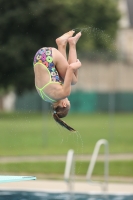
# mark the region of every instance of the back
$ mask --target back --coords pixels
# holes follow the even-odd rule
[[[43,99],[44,100],[50,102],[54,102],[56,101],[52,99],[48,96],[46,94],[44,91],[44,90],[49,84],[53,83],[57,83],[62,84],[62,82],[60,78],[57,70],[53,61],[52,52],[52,48],[48,47],[44,47],[40,49],[39,49],[35,55],[33,64],[35,68],[39,64],[40,67],[41,68],[36,70],[36,85],[35,83],[36,88],[40,95]],[[45,72],[45,74],[44,78],[43,75],[43,71],[46,72],[47,70],[47,76]],[[40,75],[38,76],[37,77],[37,73]],[[49,74],[49,78],[47,78],[48,76]],[[43,68],[44,66],[44,70]],[[39,80],[38,78],[39,77]]]

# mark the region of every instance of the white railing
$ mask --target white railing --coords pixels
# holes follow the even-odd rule
[[[72,195],[73,190],[74,176],[74,169],[75,171],[74,167],[75,169],[74,162],[74,152],[73,150],[69,150],[67,154],[66,165],[65,167],[64,178],[68,185],[68,189],[69,193],[71,193]]]
[[[102,186],[102,190],[105,192],[107,191],[108,187],[108,174],[109,164],[108,166],[109,152],[108,141],[104,139],[102,139],[98,141],[95,146],[94,151],[91,158],[90,165],[89,165],[86,177],[87,181],[93,183],[98,183]],[[68,190],[69,194],[70,194],[68,199],[72,200],[73,198],[74,200],[74,192],[73,194],[74,188],[73,189],[74,182],[75,164],[74,156],[74,152],[73,150],[69,150],[67,154],[66,165],[65,167],[64,178],[67,183],[68,187]],[[104,161],[104,181],[102,182],[95,182],[91,181],[91,178],[92,174],[97,158],[101,145],[104,145],[105,149],[104,150],[104,156],[105,154]],[[108,199],[107,197],[106,199]]]
[[[102,139],[98,141],[95,146],[94,151],[91,158],[89,167],[87,173],[86,178],[88,182],[92,182],[91,179],[92,174],[96,161],[101,145],[104,145],[105,149],[104,150],[105,159],[104,157],[104,182],[97,182],[101,184],[102,188],[102,190],[106,192],[108,188],[108,171],[109,167],[108,162],[109,154],[108,141],[104,139]]]

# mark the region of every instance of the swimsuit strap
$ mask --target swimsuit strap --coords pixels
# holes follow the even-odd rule
[[[38,62],[32,66],[34,66],[34,67],[38,64],[42,65],[47,71],[48,71],[50,80],[49,81],[46,85],[52,82],[51,79],[50,71],[48,69],[45,65],[39,62]],[[44,86],[42,89],[44,89],[46,87]],[[41,88],[40,87],[40,89],[41,89]]]
[[[34,68],[37,64],[41,64],[44,68],[46,68],[49,74],[50,79],[48,83],[46,84],[41,88],[39,88],[36,86],[37,89],[41,90],[48,86],[48,85],[52,83],[56,83],[61,84],[58,82],[54,82],[51,80],[51,76],[49,70],[48,69],[44,64],[37,62],[34,66]]]
[[[51,102],[49,103],[53,102],[51,103],[57,102],[57,101],[51,98],[44,93],[43,90],[39,89],[40,93],[41,96],[43,100],[45,100],[44,97],[44,95],[47,99],[47,101]]]

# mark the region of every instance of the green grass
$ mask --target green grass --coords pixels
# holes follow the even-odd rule
[[[4,174],[7,173],[17,173],[18,175],[24,173],[31,175],[35,174],[34,175],[36,176],[42,174],[49,174],[63,175],[65,167],[65,162],[26,162],[22,163],[14,163],[0,164],[0,173]],[[133,164],[133,161],[111,161],[109,164],[109,174],[110,176],[114,176],[121,177],[119,176],[128,177],[133,177],[133,172],[132,168]],[[76,162],[76,170],[75,174],[78,175],[86,175],[89,164],[88,162]],[[93,175],[98,176],[103,176],[104,172],[104,167],[103,162],[97,162],[95,167],[94,170]]]
[[[77,137],[76,133],[71,133],[63,128],[56,124],[52,118],[50,113],[43,114],[39,113],[20,113],[0,113],[0,156],[9,156],[32,155],[52,155],[62,154],[66,155],[67,151],[71,148],[75,151],[76,154],[92,154],[95,144],[99,139],[104,138],[109,141],[109,145],[110,153],[133,153],[133,114],[117,114],[112,117],[107,114],[69,114],[65,119],[65,121],[79,132],[80,136]],[[101,152],[103,152],[103,148],[101,148]]]

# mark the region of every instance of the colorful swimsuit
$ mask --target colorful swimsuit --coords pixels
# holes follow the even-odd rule
[[[58,71],[57,71],[55,66],[53,62],[52,52],[52,48],[48,47],[44,47],[40,49],[39,49],[35,55],[33,64],[34,66],[34,67],[38,64],[40,64],[44,66],[44,68],[46,68],[49,74],[50,79],[48,83],[46,84],[41,88],[38,88],[36,85],[36,89],[40,92],[39,93],[43,100],[44,100],[51,103],[56,102],[56,100],[54,100],[45,94],[44,90],[49,84],[54,83],[62,84],[62,83],[59,76]]]

